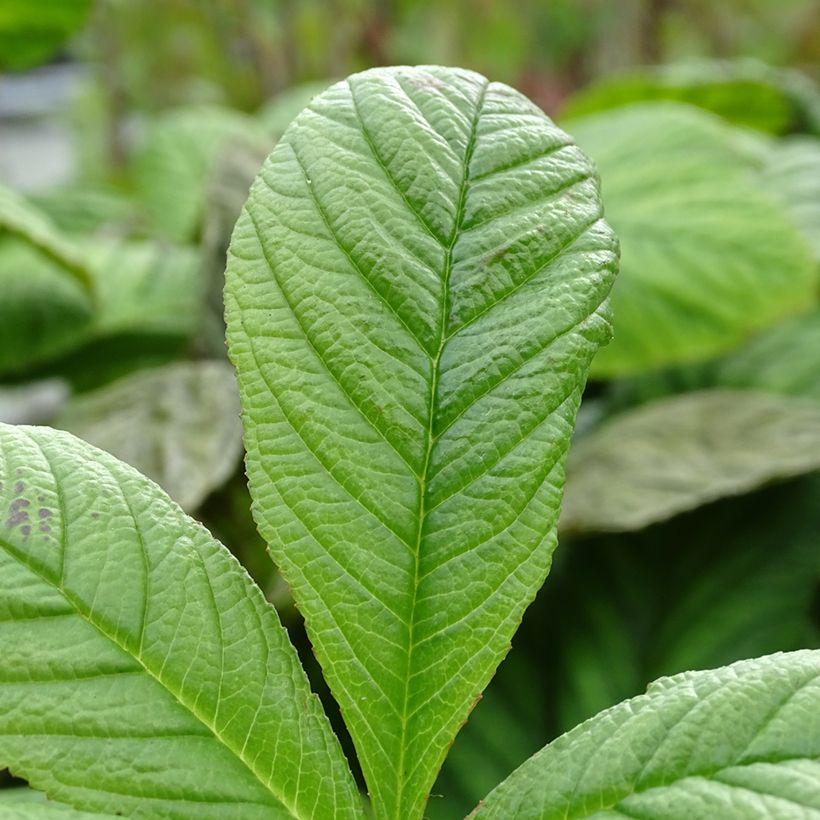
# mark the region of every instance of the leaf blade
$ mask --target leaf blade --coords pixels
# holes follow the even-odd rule
[[[820,652],[804,650],[740,662],[717,670],[685,673],[651,683],[647,693],[603,712],[542,749],[489,795],[473,814],[477,817],[563,818],[649,816],[663,820],[684,817],[702,818],[720,816],[729,820],[772,816],[787,817],[820,810],[820,790],[817,786],[820,736],[817,731],[817,705],[820,698]],[[740,709],[744,720],[736,720]]]
[[[83,809],[162,817],[308,817],[327,812],[359,816],[353,781],[275,613],[228,552],[182,513],[155,485],[113,458],[62,432],[0,426],[0,502],[6,514],[0,527],[0,624],[4,648],[0,671],[5,707],[0,720],[0,762],[55,798]]]
[[[240,377],[251,487],[257,521],[304,611],[315,649],[350,728],[379,817],[419,817],[448,745],[502,656],[523,609],[548,571],[565,451],[588,361],[609,333],[605,301],[616,266],[616,243],[601,217],[594,170],[569,139],[518,93],[467,71],[433,68],[366,71],[328,89],[297,118],[262,169],[232,240],[226,290],[229,348]],[[470,593],[451,589],[455,570]],[[485,583],[478,578],[478,565],[491,568]],[[520,414],[509,409],[520,398]]]

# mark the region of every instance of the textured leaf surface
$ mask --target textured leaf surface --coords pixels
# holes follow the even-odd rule
[[[0,184],[0,232],[8,232],[30,244],[50,259],[58,266],[75,278],[87,289],[91,284],[91,275],[79,253],[51,222],[47,216],[14,191]]]
[[[570,459],[561,525],[563,529],[616,530],[636,529],[723,496],[746,492],[766,482],[820,468],[820,405],[812,401],[751,391],[710,390],[694,392],[655,401],[619,415],[578,441]]]
[[[0,763],[55,799],[83,809],[154,818],[205,818],[340,817],[357,815],[355,789],[339,750],[276,614],[231,555],[168,499],[158,487],[116,459],[67,434],[43,428],[2,427],[0,431],[0,667]]]
[[[293,124],[265,164],[233,236],[226,292],[229,344],[239,375],[246,426],[247,461],[257,520],[307,620],[313,644],[354,738],[378,817],[417,818],[450,742],[508,647],[511,635],[550,566],[566,450],[589,360],[609,334],[607,299],[616,264],[616,241],[601,217],[597,180],[588,159],[535,106],[510,88],[455,69],[383,69],[356,75],[322,94]]]
[[[806,237],[812,248],[816,260],[820,260],[820,139],[809,137],[794,137],[775,144],[769,153],[763,169],[763,183],[782,203]]]
[[[184,362],[135,373],[99,390],[79,396],[70,402],[54,422],[54,426],[64,429],[128,463],[159,484],[184,510],[195,510],[210,492],[223,484],[235,469],[242,452],[241,427],[236,383],[230,365],[220,362]]]
[[[690,672],[654,682],[645,694],[602,713],[542,749],[492,792],[476,812],[477,818],[544,818],[613,820],[629,816],[659,820],[765,820],[816,816],[820,806],[820,651],[803,651],[744,661],[714,671]]]
[[[154,223],[161,233],[176,241],[183,242],[192,240],[197,234],[201,217],[206,184],[213,161],[221,146],[229,139],[249,135],[264,136],[264,131],[254,119],[230,109],[204,106],[179,108],[161,117],[153,124],[143,149],[137,159],[137,177],[140,195]]]
[[[670,103],[629,106],[573,122],[570,126],[580,145],[591,153],[604,180],[603,195],[608,219],[618,233],[622,248],[621,276],[613,292],[616,340],[596,358],[593,372],[601,377],[616,376],[720,354],[742,342],[746,336],[814,303],[817,270],[804,239],[782,208],[754,184],[751,168],[734,147],[734,131],[706,113]]]
[[[42,817],[46,820],[100,820],[112,820],[116,815],[77,811],[66,805],[46,800],[45,795],[27,787],[0,788],[0,814],[4,820],[38,820]]]

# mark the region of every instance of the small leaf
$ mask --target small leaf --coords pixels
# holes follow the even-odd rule
[[[599,714],[539,751],[493,791],[473,814],[482,820],[517,818],[576,820],[633,817],[667,820],[720,818],[724,820],[807,817],[820,811],[820,728],[820,651],[801,651],[745,661],[712,671],[686,673],[654,682],[644,694]]]
[[[148,480],[114,458],[69,435],[49,429],[0,426],[0,698],[0,764],[55,799],[83,809],[145,817],[202,818],[361,817],[356,790],[340,750],[276,614],[231,555]]]
[[[101,389],[81,395],[72,400],[54,422],[54,426],[64,429],[126,462],[157,483],[185,510],[195,510],[211,491],[222,485],[234,471],[243,451],[237,389],[232,369],[228,364],[220,362],[182,362],[135,373]]]
[[[688,393],[652,402],[612,418],[598,429],[581,438],[571,455],[561,525],[566,530],[633,530],[723,496],[743,493],[770,481],[820,469],[820,405],[811,401],[750,391],[711,390]]]
[[[601,217],[597,178],[588,160],[538,108],[515,91],[471,72],[430,67],[382,69],[357,74],[320,95],[291,125],[258,176],[232,239],[226,289],[229,347],[239,375],[255,516],[305,618],[318,657],[352,734],[378,818],[421,818],[429,791],[453,737],[506,652],[523,611],[548,572],[563,478],[563,462],[590,359],[610,334],[606,300],[616,269],[616,241]]]
[[[816,267],[804,239],[785,212],[755,184],[752,169],[736,148],[736,132],[715,118],[691,108],[669,103],[644,104],[618,109],[571,123],[579,144],[593,155],[604,181],[603,194],[607,217],[617,232],[622,244],[622,273],[613,292],[615,339],[595,360],[593,374],[607,378],[718,355],[737,346],[749,335],[814,304],[817,280]]]

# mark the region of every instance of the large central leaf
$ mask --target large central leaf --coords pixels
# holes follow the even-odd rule
[[[307,620],[316,651],[353,736],[378,817],[417,818],[452,738],[505,653],[522,613],[548,572],[563,479],[563,463],[589,361],[610,333],[606,300],[616,268],[616,241],[601,217],[597,178],[589,161],[534,105],[512,89],[463,70],[402,68],[366,72],[334,86],[315,100],[290,127],[258,177],[233,236],[226,294],[229,346],[238,369],[245,416],[248,469],[258,522]]]

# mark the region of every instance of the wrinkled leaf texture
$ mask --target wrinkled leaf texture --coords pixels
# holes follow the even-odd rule
[[[228,551],[178,508],[156,485],[119,461],[68,434],[48,429],[0,425],[0,702],[0,764],[55,799],[83,810],[173,820],[360,816],[359,799],[345,761],[276,614]]]
[[[378,818],[420,818],[428,793],[454,736],[504,655],[525,607],[545,579],[553,550],[565,455],[589,361],[610,333],[606,299],[616,270],[616,240],[603,220],[596,175],[590,162],[538,108],[514,90],[467,71],[432,67],[371,70],[329,88],[294,121],[264,166],[233,236],[227,273],[226,306],[230,354],[238,370],[246,429],[247,464],[255,515],[304,615],[314,647],[352,735]]]

